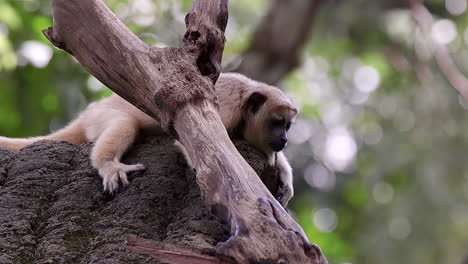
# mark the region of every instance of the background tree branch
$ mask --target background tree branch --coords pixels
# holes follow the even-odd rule
[[[457,67],[447,49],[447,47],[432,40],[432,45],[434,50],[433,53],[435,60],[440,71],[445,77],[452,87],[453,87],[468,101],[468,79]],[[423,32],[431,28],[434,21],[432,15],[422,2],[419,0],[409,0],[409,2],[412,14],[415,21],[419,26]]]
[[[231,71],[239,72],[256,80],[271,84],[275,84],[285,76],[290,71],[299,66],[302,49],[309,38],[313,23],[319,9],[323,2],[322,0],[292,0],[288,1],[278,0],[273,0],[267,13],[257,27],[255,31],[250,45],[244,53],[235,59],[226,67]]]

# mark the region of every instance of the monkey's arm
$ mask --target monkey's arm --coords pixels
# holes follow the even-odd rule
[[[118,189],[119,178],[124,185],[128,184],[127,173],[138,170],[142,170],[146,168],[141,164],[126,165],[120,162],[121,157],[132,144],[137,135],[139,129],[137,120],[129,116],[126,117],[123,115],[118,118],[114,118],[105,128],[98,137],[92,150],[91,157],[92,165],[99,171],[99,175],[103,178],[103,183],[104,191],[108,191],[112,193]]]
[[[277,157],[276,166],[279,172],[280,184],[278,192],[278,196],[277,198],[284,207],[286,207],[289,201],[294,195],[293,182],[293,178],[292,169],[288,161],[283,152],[277,152]]]

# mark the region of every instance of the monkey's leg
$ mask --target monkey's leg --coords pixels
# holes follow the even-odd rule
[[[111,123],[101,134],[98,138],[92,151],[91,158],[93,166],[98,170],[100,175],[103,179],[103,183],[104,191],[107,191],[111,193],[118,189],[118,184],[119,178],[124,185],[128,184],[127,173],[133,171],[145,169],[144,165],[140,164],[128,165],[120,162],[121,157],[133,142],[138,132],[138,125],[136,120],[130,118],[128,119],[120,119]]]
[[[294,194],[293,183],[293,178],[292,169],[288,161],[283,152],[277,152],[277,160],[276,165],[279,171],[281,183],[278,192],[278,199],[283,206],[286,207],[288,202],[292,198]]]

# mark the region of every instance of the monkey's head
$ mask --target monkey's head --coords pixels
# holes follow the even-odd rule
[[[219,78],[215,86],[216,92],[219,102],[219,112],[222,120],[231,137],[237,138],[241,138],[260,149],[267,155],[280,151],[286,146],[288,140],[287,133],[297,114],[297,109],[293,104],[290,98],[278,88],[250,79],[243,75],[236,73],[222,73]]]
[[[282,91],[275,87],[264,85],[264,87],[259,87],[252,92],[247,98],[243,106],[245,124],[243,136],[248,142],[252,143],[265,152],[268,153],[281,151],[286,146],[288,139],[287,133],[297,114],[297,110],[290,100]]]

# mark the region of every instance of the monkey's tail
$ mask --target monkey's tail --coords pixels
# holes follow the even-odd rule
[[[76,145],[87,142],[85,132],[81,124],[76,120],[71,123],[65,127],[51,134],[44,136],[33,137],[27,138],[14,138],[0,137],[0,146],[6,147],[6,148],[11,150],[16,151],[24,147],[40,140],[62,140]]]

